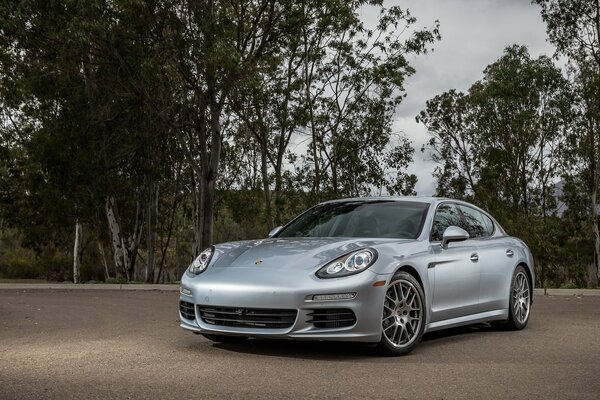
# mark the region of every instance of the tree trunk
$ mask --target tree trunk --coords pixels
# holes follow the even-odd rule
[[[213,223],[214,209],[214,193],[215,181],[210,179],[209,177],[202,177],[201,182],[200,189],[200,213],[201,217],[200,234],[200,248],[199,252],[201,252],[212,244]]]
[[[150,189],[146,200],[147,206],[147,226],[146,238],[147,256],[147,261],[144,276],[144,283],[150,283],[153,281],[154,269],[154,233],[155,228],[153,216],[154,196],[154,191]]]
[[[144,221],[144,217],[145,211],[140,198],[137,199],[136,206],[136,218],[132,236],[129,238],[128,243],[129,245],[126,249],[127,263],[129,274],[130,280],[136,280],[136,262],[138,249],[140,244]]]
[[[271,202],[271,197],[269,184],[268,165],[268,151],[265,134],[261,132],[260,146],[261,150],[261,170],[263,185],[264,198],[265,202],[266,220],[268,227],[269,231],[273,229],[273,222]],[[263,130],[261,125],[261,131]]]
[[[214,208],[215,183],[218,175],[218,171],[221,149],[221,129],[220,121],[221,107],[217,100],[214,85],[215,81],[211,79],[208,83],[208,97],[210,106],[201,114],[206,116],[206,112],[210,110],[210,120],[208,126],[208,131],[210,135],[210,153],[206,141],[206,125],[201,130],[200,135],[202,175],[200,177],[200,236],[199,241],[201,245],[200,250],[207,248],[212,244]],[[211,73],[210,78],[216,76]]]
[[[193,220],[195,236],[194,234],[194,241],[192,245],[192,258],[195,259],[199,255],[202,250],[201,247],[200,236],[202,220],[201,207],[201,198],[199,186],[199,175],[197,175],[196,170],[192,168],[190,176],[192,192],[194,204],[194,215],[193,213],[194,222]]]
[[[312,68],[309,68],[310,63],[308,37],[306,29],[303,29],[304,59],[305,59],[304,66],[304,80],[306,101],[309,114],[309,120],[311,128],[311,134],[312,138],[311,145],[314,161],[314,171],[315,175],[313,185],[313,194],[318,195],[320,188],[320,167],[319,163],[318,140],[319,140],[314,113],[314,107],[311,90],[312,80]]]
[[[103,264],[105,281],[106,282],[110,277],[108,266],[104,249],[102,242],[99,240],[97,240],[97,244],[100,256]]]
[[[592,229],[594,237],[594,247],[595,251],[594,258],[594,263],[596,270],[597,282],[600,283],[600,235],[598,213],[597,184],[595,184],[590,197],[592,210]]]
[[[165,241],[164,245],[162,245],[162,239],[160,248],[161,252],[161,256],[159,264],[159,268],[155,279],[155,283],[160,283],[161,276],[164,268],[166,257],[167,251],[169,247],[172,236],[174,222],[178,204],[178,195],[180,187],[179,186],[181,174],[181,165],[176,169],[175,186],[173,193],[173,202],[172,202],[167,233],[167,237]]]
[[[76,284],[80,282],[80,272],[82,253],[82,224],[78,219],[75,224],[75,231],[74,250],[73,255],[74,259],[73,264],[73,282]]]
[[[126,247],[121,234],[121,228],[117,217],[116,210],[115,200],[113,196],[107,196],[105,206],[106,213],[113,251],[115,266],[116,271],[121,271],[129,282],[129,265]]]

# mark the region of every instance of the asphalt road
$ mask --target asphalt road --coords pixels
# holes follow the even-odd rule
[[[367,347],[345,344],[250,340],[243,344],[229,345],[216,344],[179,328],[177,317],[177,294],[172,292],[65,291],[0,290],[0,399],[96,399],[119,398],[146,399],[195,398],[218,399],[292,398],[297,399],[325,398],[454,399],[472,398],[493,399],[600,399],[600,297],[536,296],[529,325],[524,331],[504,332],[482,325],[426,335],[420,346],[409,356],[397,358],[378,357]]]

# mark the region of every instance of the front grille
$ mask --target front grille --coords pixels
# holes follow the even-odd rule
[[[348,327],[354,325],[356,322],[356,317],[353,311],[349,309],[335,308],[330,309],[314,309],[306,315],[309,315],[308,323],[313,323],[314,326],[318,328],[335,328]]]
[[[297,310],[287,309],[271,309],[249,308],[223,307],[218,307],[198,306],[199,315],[203,322],[211,325],[237,327],[275,329],[290,328],[296,320]]]
[[[182,317],[188,320],[195,320],[195,317],[194,304],[182,301],[180,301],[179,308]]]

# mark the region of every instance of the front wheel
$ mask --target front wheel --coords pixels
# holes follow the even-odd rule
[[[411,275],[405,272],[398,272],[392,279],[387,288],[383,306],[383,310],[381,323],[382,333],[381,341],[377,345],[378,350],[384,355],[395,356],[405,355],[412,351],[420,341],[424,331],[425,313],[425,306],[423,290],[417,280]]]

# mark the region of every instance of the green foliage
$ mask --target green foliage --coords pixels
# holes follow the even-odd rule
[[[71,279],[74,224],[83,224],[81,279],[85,281],[176,281],[193,256],[211,242],[258,238],[320,200],[348,196],[413,193],[417,178],[405,172],[415,153],[408,138],[392,130],[393,115],[406,94],[404,83],[415,71],[409,60],[428,52],[440,37],[438,21],[423,29],[409,10],[377,0],[317,0],[313,1],[237,0],[147,2],[135,0],[51,1],[29,0],[0,2],[0,277]],[[590,285],[595,253],[600,255],[597,214],[591,204],[598,197],[600,61],[594,1],[535,0],[542,8],[550,39],[569,60],[574,79],[568,82],[548,57],[531,58],[524,46],[510,46],[464,94],[452,89],[431,99],[417,118],[432,134],[425,148],[437,164],[437,195],[468,199],[490,210],[508,231],[526,239],[537,259],[540,280],[546,285]],[[569,206],[558,216],[554,185],[559,178],[565,183],[560,199]],[[375,26],[366,26],[358,14],[367,7],[379,12]]]
[[[600,188],[600,124],[600,43],[600,2],[585,0],[534,0],[541,8],[543,18],[546,23],[550,41],[557,47],[557,53],[568,57],[570,71],[573,77],[573,85],[577,110],[574,127],[568,134],[568,146],[565,153],[570,166],[564,174],[576,177],[572,180],[582,183],[580,190],[587,199],[587,205],[581,209],[586,217],[593,244],[595,278],[591,272],[589,282],[600,283],[600,220],[598,208]]]
[[[60,249],[51,244],[43,245],[38,244],[35,250],[23,245],[22,238],[16,231],[11,229],[4,232],[0,238],[0,278],[7,279],[40,279],[54,281],[61,281],[68,280],[70,264],[70,260],[66,254]]]
[[[11,275],[43,275],[45,270],[58,279],[69,279],[75,221],[83,225],[81,280],[140,279],[139,263],[146,267],[144,280],[171,280],[183,270],[195,253],[210,242],[263,236],[276,223],[281,224],[320,199],[385,191],[393,193],[411,193],[417,179],[404,173],[414,153],[407,139],[391,131],[391,117],[404,95],[403,82],[414,70],[407,61],[414,55],[426,52],[439,35],[437,22],[429,29],[415,29],[416,18],[398,6],[385,8],[381,0],[359,1],[324,0],[305,2],[264,0],[146,2],[130,0],[84,2],[27,0],[0,3],[0,230],[15,232],[20,239],[4,257]],[[361,7],[373,7],[381,12],[376,27],[365,28],[358,15]],[[313,153],[296,150],[293,143],[309,133]],[[24,260],[46,261],[25,265]],[[397,33],[406,28],[406,37]]]
[[[590,284],[587,274],[588,266],[594,261],[590,235],[586,235],[585,216],[588,212],[581,190],[583,176],[573,169],[571,154],[573,149],[572,136],[577,128],[572,125],[578,114],[576,97],[572,86],[548,57],[531,58],[525,47],[515,45],[505,49],[503,56],[485,69],[483,79],[474,83],[466,94],[451,90],[431,99],[416,118],[427,127],[431,137],[423,151],[429,151],[433,160],[438,163],[435,173],[438,195],[470,200],[491,212],[509,234],[523,238],[535,255],[538,284],[555,286],[568,281],[583,286]],[[562,181],[562,192],[557,193],[557,181]],[[559,211],[557,200],[565,203]]]

